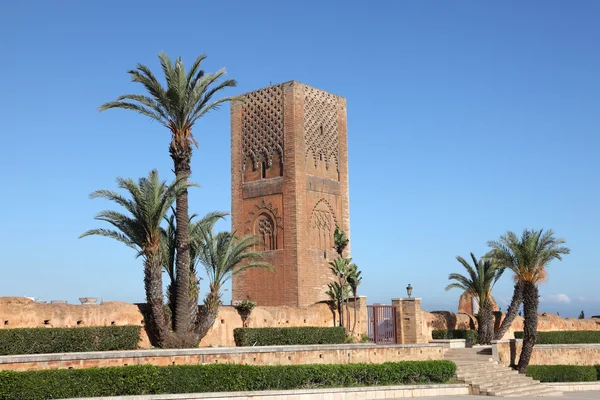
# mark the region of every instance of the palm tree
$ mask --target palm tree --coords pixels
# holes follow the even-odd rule
[[[125,209],[128,213],[122,213],[114,211],[102,211],[96,215],[95,220],[107,222],[117,229],[92,229],[82,234],[80,238],[93,235],[99,235],[115,239],[136,250],[144,261],[144,278],[146,297],[151,317],[148,326],[158,347],[167,347],[171,345],[169,327],[165,316],[162,283],[162,264],[163,258],[161,242],[161,229],[160,224],[177,196],[193,184],[180,180],[170,185],[160,180],[157,170],[152,170],[146,178],[140,178],[137,183],[130,179],[117,178],[118,187],[125,190],[131,198],[127,198],[116,192],[108,190],[99,190],[90,194],[90,198],[103,198],[113,201]]]
[[[569,254],[571,250],[563,245],[567,242],[561,238],[555,238],[553,230],[524,230],[520,240],[515,233],[509,231],[497,241],[491,241],[487,243],[492,249],[488,254],[498,266],[511,269],[514,273],[521,292],[517,293],[517,284],[515,288],[515,292],[510,306],[519,301],[519,296],[522,296],[524,315],[524,334],[523,345],[517,368],[520,373],[525,373],[536,341],[537,333],[537,314],[539,299],[538,284],[546,278],[547,274],[546,268],[553,259],[562,260],[562,255]],[[511,316],[510,309],[502,325],[513,323],[512,319],[506,322]],[[520,303],[516,306],[517,310]]]
[[[218,109],[221,104],[235,99],[229,96],[213,101],[213,97],[219,92],[228,87],[236,87],[236,80],[230,79],[216,83],[225,73],[224,68],[212,74],[207,74],[199,68],[206,55],[200,55],[187,72],[180,57],[174,62],[164,53],[159,53],[159,59],[167,86],[161,84],[149,68],[142,64],[138,64],[135,70],[128,71],[133,82],[141,83],[148,95],[128,94],[120,96],[114,101],[103,104],[99,107],[100,111],[116,108],[132,110],[159,122],[171,132],[171,139],[169,151],[174,164],[174,170],[177,180],[186,181],[191,174],[192,143],[197,145],[191,130],[196,121],[211,110]],[[176,198],[176,272],[177,304],[175,318],[175,331],[185,336],[189,332],[192,319],[189,306],[190,296],[190,257],[188,199],[188,193],[185,189]]]
[[[354,317],[352,330],[351,335],[354,335],[355,330],[357,323],[357,289],[360,284],[362,280],[361,273],[358,269],[357,264],[351,264],[349,270],[347,281],[348,281],[348,285],[352,293],[354,301]]]
[[[200,338],[204,337],[213,324],[218,314],[218,309],[221,304],[221,288],[231,277],[251,268],[261,268],[274,271],[274,266],[262,260],[263,252],[259,250],[253,250],[259,246],[264,246],[262,241],[257,235],[247,235],[239,238],[233,232],[221,232],[216,235],[209,229],[200,228],[194,236],[194,246],[197,246],[197,256],[199,261],[205,267],[209,283],[209,291],[206,296],[201,312],[203,317],[198,319],[198,332]]]
[[[338,286],[333,293],[340,293],[345,295],[341,298],[342,303],[337,304],[338,298],[336,302],[339,315],[339,326],[344,326],[344,316],[343,305],[345,304],[347,310],[348,288],[348,277],[352,258],[337,257],[334,261],[330,262],[329,261],[330,269],[337,279],[334,283]],[[329,291],[333,290],[329,284]],[[327,294],[331,296],[328,292]]]
[[[229,213],[221,212],[208,212],[201,220],[194,221],[198,214],[194,214],[189,218],[190,242],[190,302],[191,314],[194,321],[196,320],[198,308],[199,283],[196,266],[199,261],[197,255],[201,239],[201,235],[199,233],[201,229],[212,230],[216,222],[220,219],[224,218]],[[167,228],[162,230],[163,262],[164,271],[168,274],[170,281],[166,288],[168,306],[171,312],[171,316],[175,316],[176,297],[176,277],[175,265],[176,243],[175,211],[171,208],[172,212],[169,216],[164,218],[167,222]]]
[[[334,309],[338,311],[338,326],[343,327],[343,314],[342,310],[344,301],[348,296],[348,286],[341,286],[339,282],[335,281],[328,284],[328,290],[324,293],[329,296],[330,300],[329,299],[330,304],[333,304]],[[335,314],[334,316],[334,326],[335,324]]]
[[[455,282],[448,284],[445,289],[447,291],[454,288],[458,288],[467,292],[473,297],[477,297],[479,301],[479,310],[476,317],[478,322],[478,340],[480,344],[490,344],[493,337],[493,317],[491,297],[491,291],[493,287],[502,274],[504,269],[500,268],[489,259],[482,259],[478,260],[473,253],[470,253],[473,263],[473,267],[463,258],[459,256],[455,257],[467,271],[468,277],[457,273],[451,273],[447,279]]]

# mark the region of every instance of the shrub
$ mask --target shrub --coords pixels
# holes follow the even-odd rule
[[[98,351],[125,350],[136,349],[140,338],[141,326],[105,326],[101,327],[61,328],[28,328],[6,329],[0,330],[0,355],[36,354]]]
[[[444,329],[440,330],[432,330],[432,339],[470,339],[472,343],[476,343],[478,338],[477,330],[463,330],[465,329],[449,330]]]
[[[526,375],[542,382],[581,382],[594,381],[598,380],[598,374],[595,366],[558,365],[530,365],[527,369]]]
[[[240,316],[242,320],[244,328],[245,327],[247,327],[247,321],[253,310],[256,307],[257,303],[252,301],[247,300],[243,300],[234,306],[234,307]]]
[[[281,345],[299,345],[322,344],[340,344],[345,342],[346,338],[345,328],[341,327],[293,327],[289,328],[238,328],[234,329],[234,339],[237,346],[258,346]]]
[[[0,371],[0,400],[37,400],[53,398],[66,398],[155,394],[274,390],[319,388],[330,387],[377,386],[423,383],[445,383],[454,376],[456,365],[449,361],[407,361],[395,363],[373,364],[314,365],[260,366],[229,364],[217,364],[157,367],[152,365],[85,369],[32,371],[26,372]]]
[[[579,344],[594,343],[592,344],[600,343],[600,331],[555,331],[551,332],[538,332],[537,344]],[[516,339],[522,339],[524,335],[522,331],[518,331],[514,333]]]

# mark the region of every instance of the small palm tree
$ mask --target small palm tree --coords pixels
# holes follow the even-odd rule
[[[329,263],[331,272],[333,273],[337,280],[336,283],[339,288],[343,289],[343,293],[346,293],[348,290],[348,276],[350,271],[350,267],[352,259],[348,258],[338,257],[333,261]],[[344,315],[343,306],[345,305],[348,311],[347,300],[349,296],[345,295],[342,300],[342,303],[339,304],[337,308],[339,316],[339,326],[344,326]],[[332,290],[331,286],[328,290]]]
[[[491,241],[487,243],[492,249],[488,254],[499,267],[508,268],[514,272],[517,283],[509,311],[501,326],[510,325],[515,313],[510,312],[513,305],[518,309],[522,297],[524,316],[524,334],[523,345],[517,368],[520,373],[525,373],[537,338],[537,314],[539,299],[538,283],[546,279],[547,273],[546,268],[553,259],[562,260],[562,256],[570,253],[570,249],[564,246],[566,240],[559,238],[555,238],[553,230],[532,230],[524,230],[520,240],[515,233],[509,231],[497,241]]]
[[[454,282],[447,285],[445,289],[447,291],[454,288],[458,288],[465,291],[470,294],[473,298],[477,297],[480,305],[477,317],[478,325],[478,339],[480,344],[490,344],[493,337],[493,316],[491,298],[491,290],[504,271],[502,268],[498,268],[491,260],[477,259],[473,253],[470,253],[473,263],[473,267],[463,258],[459,256],[455,257],[467,271],[468,277],[457,273],[451,273],[448,279]]]
[[[212,230],[216,222],[220,219],[224,218],[229,213],[221,212],[208,212],[202,219],[194,221],[198,214],[194,214],[189,218],[190,242],[190,301],[191,313],[195,322],[197,318],[199,287],[199,280],[197,276],[197,265],[199,261],[197,256],[198,248],[201,244],[202,237],[199,233],[201,229]],[[171,312],[171,316],[175,316],[176,294],[176,277],[175,265],[176,241],[175,212],[171,207],[172,213],[166,218],[167,228],[162,230],[163,237],[161,243],[163,247],[163,265],[164,271],[168,274],[170,281],[166,288],[167,302]]]
[[[217,83],[225,73],[224,68],[209,75],[199,68],[206,56],[200,54],[187,72],[180,57],[174,62],[164,53],[159,53],[159,58],[166,83],[166,88],[161,84],[149,68],[142,64],[138,64],[135,70],[128,71],[133,82],[141,83],[148,95],[130,94],[119,96],[116,100],[103,104],[99,107],[100,111],[116,108],[132,110],[160,123],[171,132],[171,140],[169,150],[173,161],[176,178],[183,181],[187,180],[191,174],[192,143],[198,145],[192,134],[192,127],[200,118],[212,110],[218,109],[220,105],[235,98],[229,97],[213,100],[213,97],[227,87],[236,87],[236,80],[230,79]],[[176,332],[182,333],[182,338],[188,334],[193,318],[189,307],[190,295],[190,248],[188,202],[188,192],[184,189],[176,198],[176,271],[177,304],[181,307],[176,307],[175,322]],[[192,345],[195,343],[181,343],[185,345]]]
[[[220,232],[215,236],[211,230],[200,228],[197,233],[197,256],[199,261],[205,267],[209,283],[209,290],[204,301],[204,305],[201,311],[202,315],[198,322],[198,331],[200,338],[204,337],[214,322],[218,314],[218,309],[221,304],[221,288],[231,277],[251,268],[260,268],[274,271],[274,267],[267,262],[263,261],[263,252],[255,249],[259,246],[264,246],[262,241],[257,235],[247,235],[239,238],[233,232]]]
[[[160,181],[157,170],[152,170],[147,178],[140,178],[137,183],[130,179],[117,178],[118,188],[125,190],[131,198],[127,198],[116,192],[108,190],[99,190],[90,194],[90,198],[102,198],[113,201],[125,209],[128,213],[122,213],[114,211],[103,211],[96,215],[95,219],[109,223],[116,229],[92,229],[82,234],[80,238],[93,235],[105,236],[119,241],[136,250],[144,261],[144,278],[146,297],[150,310],[150,320],[148,325],[158,347],[167,347],[171,345],[169,329],[164,310],[164,302],[162,288],[162,263],[163,259],[161,241],[161,223],[176,197],[192,185],[180,179],[168,186],[165,181]]]
[[[325,293],[329,298],[330,303],[333,304],[334,309],[338,311],[338,326],[343,326],[343,314],[342,310],[343,308],[343,304],[349,293],[348,290],[348,286],[341,286],[339,282],[335,281],[328,284],[328,289]],[[335,313],[334,315],[334,326],[335,324]]]
[[[357,290],[362,280],[361,273],[358,269],[357,265],[352,263],[350,266],[347,281],[348,281],[348,285],[352,293],[354,301],[354,317],[352,330],[351,334],[354,335],[355,330],[357,322],[357,294],[358,294]]]

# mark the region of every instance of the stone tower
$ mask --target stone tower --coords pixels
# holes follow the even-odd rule
[[[232,229],[239,234],[257,234],[264,240],[266,258],[276,269],[275,273],[264,270],[249,270],[233,277],[232,300],[253,300],[260,305],[304,307],[326,299],[325,291],[332,278],[328,263],[336,257],[333,247],[333,232],[337,223],[349,236],[349,213],[346,106],[345,99],[295,81],[270,86],[245,94],[245,101],[233,103],[231,107],[232,169]]]

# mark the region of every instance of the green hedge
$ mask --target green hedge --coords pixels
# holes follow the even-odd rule
[[[538,332],[537,344],[596,344],[600,343],[600,331],[554,331],[550,332]],[[522,339],[524,335],[522,331],[518,331],[514,333],[516,339]]]
[[[96,351],[127,350],[136,349],[140,338],[141,326],[106,326],[100,327],[60,328],[28,328],[0,329],[0,355],[13,355]]]
[[[527,369],[526,375],[542,382],[584,382],[600,380],[600,365],[594,366],[559,365],[530,365]]]
[[[478,338],[478,334],[476,330],[466,330],[462,329],[450,330],[443,329],[441,330],[432,330],[432,339],[471,339],[472,343],[476,343]]]
[[[288,328],[238,328],[234,329],[234,339],[237,346],[258,346],[281,345],[300,345],[323,344],[340,344],[345,342],[346,338],[345,328],[341,327],[292,327]]]
[[[0,371],[0,400],[38,400],[42,399],[180,393],[193,393],[301,389],[332,387],[379,386],[424,383],[445,383],[454,376],[456,366],[451,361],[408,361],[395,363],[373,364],[317,365],[260,366],[220,364],[157,367],[152,365],[85,369],[31,371],[27,372]]]

